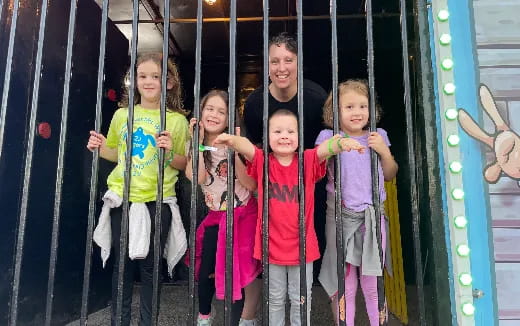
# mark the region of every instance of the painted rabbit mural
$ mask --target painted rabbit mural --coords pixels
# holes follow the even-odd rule
[[[458,120],[462,128],[473,138],[485,144],[494,150],[495,160],[484,168],[484,178],[489,183],[496,183],[500,177],[502,173],[511,178],[520,181],[520,136],[509,127],[501,116],[498,110],[494,99],[488,87],[482,84],[479,90],[480,101],[483,108],[494,124],[496,129],[495,133],[490,135],[480,127],[470,115],[463,109],[458,110]]]

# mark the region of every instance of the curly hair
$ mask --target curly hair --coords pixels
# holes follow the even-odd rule
[[[288,33],[287,32],[283,32],[270,38],[269,43],[268,45],[270,50],[272,45],[275,45],[279,47],[282,45],[285,45],[286,49],[292,53],[296,55],[298,55],[298,47],[296,39]]]
[[[369,87],[367,81],[362,79],[350,79],[342,82],[338,85],[338,97],[341,97],[341,95],[348,91],[353,91],[370,99],[369,92]],[[333,128],[333,118],[332,95],[332,91],[328,97],[324,104],[323,111],[323,121],[324,125],[330,128]],[[380,122],[379,121],[382,115],[382,109],[377,102],[377,95],[376,97],[376,122]],[[364,129],[368,129],[368,123],[364,128]],[[338,111],[341,112],[341,110]]]
[[[183,97],[183,89],[177,66],[171,58],[168,58],[167,67],[168,65],[168,75],[167,77],[173,85],[172,89],[167,90],[166,99],[166,107],[167,111],[180,113],[184,115],[188,115],[189,111],[184,110]],[[151,52],[153,53],[146,53],[139,55],[136,61],[135,70],[141,64],[148,61],[152,61],[162,68],[162,63],[163,57],[162,53]],[[127,85],[124,89],[119,105],[121,107],[129,107],[129,88]],[[141,102],[141,97],[137,88],[137,83],[134,83],[134,105],[135,105]],[[129,81],[130,71],[128,71],[123,81]]]

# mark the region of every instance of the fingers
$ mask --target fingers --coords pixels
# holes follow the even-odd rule
[[[240,127],[236,127],[235,130],[235,135],[240,136]]]
[[[105,141],[105,137],[101,134],[96,132],[97,131],[90,131],[90,136],[86,147],[91,151],[93,151],[98,148],[102,146]]]
[[[165,130],[156,135],[157,143],[157,147],[162,148],[166,148],[164,149],[171,150],[172,148],[172,139],[171,135],[169,131]]]

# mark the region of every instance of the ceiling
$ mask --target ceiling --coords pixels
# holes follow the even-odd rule
[[[192,21],[196,20],[197,0],[170,0],[170,15],[172,19],[187,19],[191,22],[174,22],[170,24],[170,54],[179,57],[193,57],[195,46],[196,24]],[[140,0],[138,47],[138,52],[157,51],[162,50],[162,25],[164,1],[158,0]],[[229,22],[212,22],[203,24],[203,37],[202,41],[203,53],[210,53],[213,58],[227,58],[229,45]],[[237,53],[241,56],[260,56],[262,49],[262,21],[240,22],[237,28]],[[293,16],[286,22],[279,21],[270,23],[271,32],[278,32],[284,30],[291,32],[296,32],[296,23],[293,17],[296,15],[295,0],[270,0],[270,17],[276,17]],[[109,17],[129,40],[132,34],[132,0],[110,0]],[[304,0],[303,5],[304,16],[313,16],[315,20],[320,20],[329,25],[329,1],[323,0]],[[212,6],[203,0],[203,18],[229,18],[230,0],[216,0]],[[262,0],[248,0],[246,1],[237,1],[237,14],[239,18],[250,17],[263,17]],[[344,1],[338,0],[338,15],[358,15],[364,12],[364,0],[354,0]],[[383,1],[373,0],[374,13],[397,12],[396,1]],[[319,29],[311,31],[315,34],[320,33]],[[101,6],[103,0],[95,0]],[[326,37],[330,39],[330,32]]]

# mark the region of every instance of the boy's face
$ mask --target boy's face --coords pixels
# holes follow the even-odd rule
[[[297,119],[291,115],[276,115],[271,117],[269,124],[269,144],[273,152],[280,155],[294,153],[298,147],[298,130]]]
[[[296,84],[297,82],[297,56],[286,48],[285,44],[281,44],[280,46],[274,44],[269,47],[269,76],[274,86],[279,89],[286,89]]]

